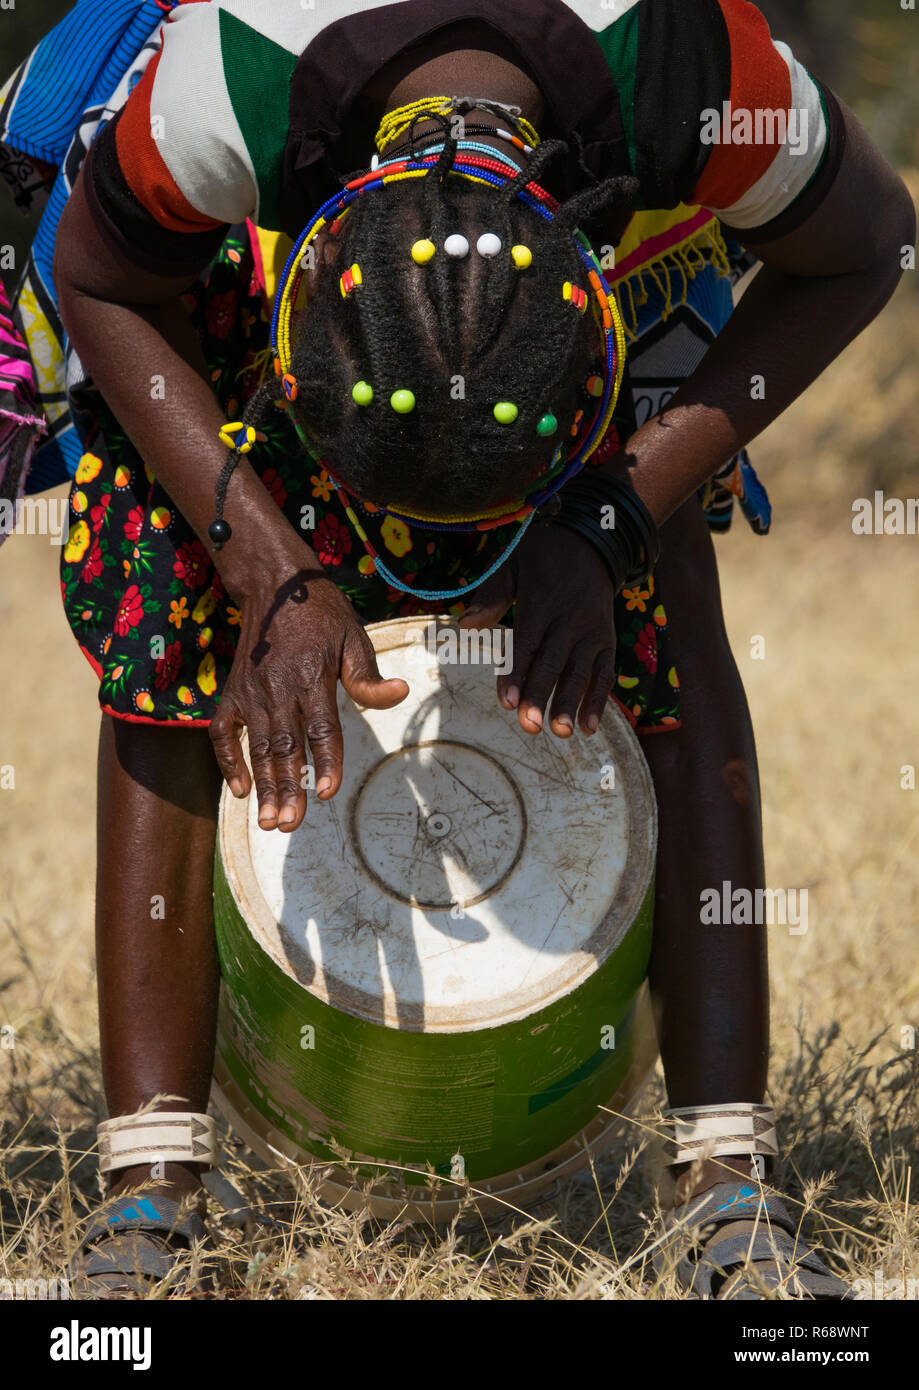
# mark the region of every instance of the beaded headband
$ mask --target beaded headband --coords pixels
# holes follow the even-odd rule
[[[407,587],[387,570],[361,529],[341,483],[322,460],[350,518],[382,577],[399,590],[434,599],[459,596],[482,583],[514,549],[539,508],[579,471],[600,444],[612,420],[621,385],[625,358],[625,335],[615,296],[604,288],[602,268],[586,236],[578,229],[571,234],[590,286],[603,339],[604,374],[596,411],[585,430],[581,428],[581,412],[572,433],[579,437],[565,458],[559,448],[534,488],[520,498],[474,516],[430,518],[378,503],[376,509],[420,528],[438,531],[488,530],[516,521],[521,528],[497,563],[478,580],[457,591],[423,591]],[[323,228],[336,235],[354,202],[368,192],[405,179],[426,177],[434,170],[443,151],[443,145],[419,155],[374,160],[373,166],[327,200],[297,237],[281,274],[271,321],[271,343],[275,370],[288,402],[296,399],[297,389],[292,367],[291,326],[295,303],[312,259],[304,254]],[[515,161],[478,142],[455,140],[454,160],[446,173],[499,189],[514,181],[523,172]],[[380,151],[422,117],[444,117],[454,108],[474,104],[436,97],[387,114],[376,138]],[[517,190],[516,198],[548,222],[554,220],[560,204],[532,180]],[[251,448],[251,430],[236,422],[224,427],[221,436],[237,455]],[[531,126],[516,119],[527,140],[503,131],[496,132],[527,153],[540,139]],[[223,490],[218,485],[218,517],[209,531],[217,547],[229,538],[230,528],[221,516]],[[340,277],[340,290],[344,299],[363,281],[359,267],[355,264]],[[587,294],[567,281],[560,292],[583,312],[587,309]],[[410,391],[398,391],[390,398],[393,409],[410,411],[416,403]],[[355,401],[368,404],[374,394],[366,382],[355,385]],[[526,247],[513,247],[514,265],[525,269],[531,260]],[[557,423],[550,412],[541,419],[539,433],[551,433]],[[499,407],[511,405],[504,419],[511,424],[517,412],[509,402],[494,407],[500,421]],[[309,447],[309,442],[293,416],[299,438]],[[480,254],[495,255],[494,247],[480,247]],[[406,398],[400,407],[396,397]]]
[[[535,492],[508,505],[473,516],[439,519],[428,518],[378,503],[379,509],[427,529],[487,529],[520,518],[521,508],[535,510],[578,472],[600,443],[613,415],[621,384],[625,353],[625,335],[614,294],[605,291],[601,266],[587,238],[578,230],[573,233],[574,243],[587,272],[587,278],[597,304],[604,337],[605,355],[604,389],[595,414],[579,447],[572,452],[549,484],[541,483]],[[293,307],[308,267],[304,265],[304,250],[326,225],[334,236],[352,203],[366,192],[407,178],[426,177],[433,167],[439,152],[435,151],[416,159],[392,159],[354,180],[325,203],[294,244],[283,271],[272,317],[271,336],[278,376],[289,377],[292,362],[291,327]],[[474,181],[502,188],[518,171],[505,160],[464,152],[449,172]],[[517,197],[547,220],[553,220],[559,204],[538,185],[531,183],[517,193]]]

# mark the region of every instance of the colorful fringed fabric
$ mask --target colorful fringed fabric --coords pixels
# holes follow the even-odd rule
[[[649,302],[649,295],[657,291],[654,302],[659,317],[666,320],[676,305],[685,304],[690,281],[710,262],[722,276],[730,276],[731,267],[718,220],[708,209],[681,204],[673,210],[656,212],[639,211],[634,214],[616,250],[615,266],[607,271],[606,278],[616,291],[628,341],[634,341],[637,335],[640,309]]]
[[[724,240],[718,227],[705,221],[680,241],[680,224],[673,225],[676,238],[668,247],[652,233],[646,244],[654,249],[651,258],[626,278],[615,279],[616,272],[606,273],[625,303],[624,321],[630,339],[628,361],[637,425],[642,425],[661,412],[682,382],[693,372],[733,312],[732,286],[757,260],[734,240]],[[745,450],[741,451],[700,489],[700,498],[710,530],[723,533],[731,526],[735,501],[752,530],[760,536],[769,533],[772,506]],[[711,237],[717,251],[706,256],[694,242],[697,237]]]

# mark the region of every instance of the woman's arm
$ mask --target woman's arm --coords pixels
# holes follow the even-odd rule
[[[900,278],[902,249],[915,239],[915,214],[905,186],[875,148],[849,111],[843,107],[847,144],[835,181],[817,210],[790,235],[758,246],[753,235],[746,244],[765,264],[701,362],[659,415],[640,428],[614,458],[597,469],[621,477],[624,471],[660,526],[745,444],[774,420],[881,310]],[[528,535],[512,559],[478,593],[462,625],[491,627],[516,599],[514,671],[498,678],[498,695],[505,708],[517,708],[520,726],[529,734],[539,731],[554,687],[549,723],[556,736],[569,737],[577,721],[585,734],[595,731],[614,677],[614,649],[608,577],[590,542],[550,525]],[[764,393],[752,389],[756,376],[764,379]]]
[[[62,215],[56,242],[54,273],[64,325],[86,369],[140,454],[211,554],[214,549],[206,531],[215,514],[215,483],[228,454],[216,431],[226,422],[208,378],[208,372],[194,326],[180,298],[196,277],[179,279],[147,273],[118,256],[99,237],[80,177]],[[234,532],[228,544],[213,557],[228,591],[239,601],[302,570],[322,572],[318,558],[277,507],[244,457],[233,477],[224,512]],[[165,391],[150,393],[154,375],[165,378]]]
[[[248,796],[252,784],[238,738],[246,726],[262,828],[294,830],[305,814],[305,744],[311,749],[319,797],[333,796],[341,783],[343,748],[337,705],[337,680],[357,702],[379,709],[395,705],[408,694],[404,681],[381,678],[371,645],[350,603],[323,571],[318,558],[277,507],[245,458],[231,480],[224,511],[234,534],[214,559],[226,588],[242,607],[242,625],[236,657],[209,731],[221,770],[235,796]],[[64,325],[82,361],[135,447],[210,552],[208,527],[214,515],[216,482],[227,455],[217,433],[225,418],[213,392],[195,329],[179,297],[194,277],[172,278],[144,272],[109,249],[99,234],[87,203],[81,175],[64,211],[58,231],[54,273]],[[165,396],[150,389],[158,375],[165,379]]]
[[[660,525],[721,466],[780,415],[798,397],[884,307],[900,279],[903,247],[915,244],[916,213],[905,185],[872,143],[850,110],[839,102],[845,121],[846,145],[838,175],[819,208],[790,235],[758,246],[754,236],[744,243],[764,264],[706,355],[661,412],[633,434],[611,471],[627,470],[632,485]]]

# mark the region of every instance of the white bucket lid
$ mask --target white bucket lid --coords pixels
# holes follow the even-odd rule
[[[409,617],[367,627],[385,676],[402,676],[411,690],[404,703],[386,711],[359,710],[339,687],[339,708],[344,738],[344,781],[337,796],[325,804],[309,793],[305,822],[292,835],[258,828],[256,796],[242,803],[223,792],[219,831],[220,853],[231,891],[254,939],[285,973],[325,1003],[376,1024],[428,1032],[459,1032],[496,1027],[526,1017],[572,991],[604,963],[633,923],[650,883],[656,848],[656,809],[649,771],[629,723],[611,701],[594,737],[529,736],[498,703],[490,651],[449,621]]]

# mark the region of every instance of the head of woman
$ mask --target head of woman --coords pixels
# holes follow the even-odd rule
[[[334,235],[320,234],[304,309],[292,317],[290,375],[296,380],[296,396],[289,404],[303,436],[342,486],[364,501],[433,520],[486,513],[536,487],[568,438],[585,379],[598,365],[601,338],[593,314],[562,292],[565,284],[587,288],[586,270],[575,244],[574,229],[605,206],[628,199],[623,180],[611,180],[562,204],[551,218],[517,196],[526,184],[545,178],[553,160],[569,155],[558,140],[537,145],[521,174],[498,187],[471,181],[452,171],[457,146],[448,136],[437,164],[426,177],[389,183],[357,198]],[[353,287],[348,271],[359,266]]]

